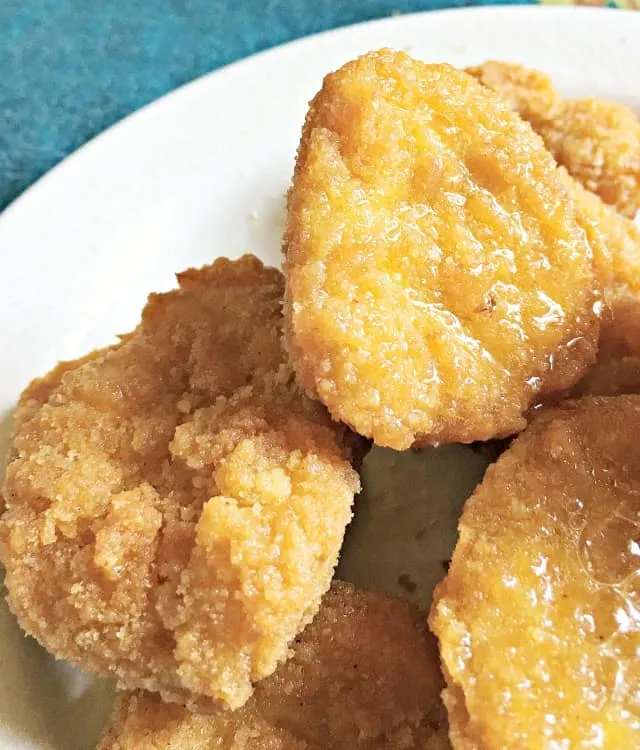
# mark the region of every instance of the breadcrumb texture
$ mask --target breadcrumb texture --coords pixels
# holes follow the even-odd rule
[[[604,113],[609,108],[625,121],[631,117],[637,122],[622,129],[626,135],[616,135],[615,123],[605,125],[613,129],[607,136],[600,134],[598,119],[594,114],[591,142],[586,134],[582,149],[567,135],[565,150],[592,151],[594,160],[599,147],[592,142],[598,133],[606,142],[600,149],[612,159],[616,154],[629,161],[628,150],[637,154],[635,203],[629,198],[629,208],[625,209],[607,198],[610,193],[601,191],[569,162],[563,162],[547,139],[551,133],[555,143],[564,143],[560,133],[560,124],[569,129],[567,112],[560,117],[561,107],[577,105],[581,102],[564,102],[554,89],[549,78],[542,73],[516,64],[488,61],[482,65],[466,69],[486,86],[495,91],[545,138],[546,144],[564,166],[558,172],[576,206],[578,221],[586,233],[593,251],[598,276],[604,288],[604,299],[608,308],[603,317],[600,344],[601,356],[624,356],[640,354],[640,227],[621,213],[633,217],[640,202],[640,123],[626,108],[598,101]],[[579,124],[573,128],[574,134],[581,128],[587,133],[588,116],[574,114]],[[606,147],[608,137],[615,142],[626,137],[633,145],[627,149],[615,144]],[[611,178],[621,191],[626,183],[624,175],[620,173]],[[584,109],[597,108],[588,102]]]
[[[551,158],[536,134],[502,101],[468,75],[445,65],[427,65],[401,53],[384,50],[363,56],[330,75],[311,104],[302,135],[289,202],[285,247],[285,323],[288,346],[304,389],[327,405],[331,414],[378,444],[403,449],[417,443],[485,440],[519,431],[525,424],[523,413],[540,394],[563,389],[575,382],[594,359],[598,328],[591,252]]]
[[[122,686],[160,691],[166,699],[193,702],[202,694],[236,708],[249,698],[252,682],[267,677],[288,654],[288,644],[315,613],[331,579],[359,481],[351,465],[345,430],[332,424],[324,409],[301,394],[284,362],[281,341],[283,276],[248,255],[236,262],[221,260],[206,268],[179,275],[180,290],[150,297],[138,328],[109,350],[97,351],[77,363],[66,363],[26,389],[19,404],[3,492],[7,509],[0,522],[1,552],[11,607],[22,627],[54,654],[99,674],[117,676]]]
[[[334,582],[312,624],[296,639],[292,657],[269,678],[258,684],[250,701],[241,710],[214,714],[192,713],[180,706],[163,704],[157,696],[140,692],[123,694],[98,750],[209,750],[215,748],[233,750],[377,750],[442,750],[448,748],[446,714],[440,698],[442,683],[436,646],[420,617],[407,602],[357,590],[349,584]]]
[[[585,188],[561,166],[558,171],[570,196],[575,202],[578,220],[585,232],[593,250],[596,271],[603,288],[603,298],[605,305],[600,328],[599,359],[640,354],[640,229],[638,225],[602,202],[598,196]]]
[[[478,66],[470,66],[465,70],[485,86],[495,91],[524,119],[535,125],[544,120],[548,120],[552,113],[560,104],[562,97],[554,87],[550,78],[543,72],[514,63],[489,60]]]
[[[522,117],[530,122],[558,163],[564,166],[583,186],[599,195],[601,199],[627,217],[634,218],[640,206],[640,121],[633,111],[622,105],[593,98],[578,100],[563,99],[554,89],[550,79],[541,72],[511,63],[490,61],[467,70],[485,85],[504,96],[506,100]]]
[[[640,463],[637,440],[640,428],[640,396],[620,396],[608,398],[584,398],[543,413],[488,470],[485,479],[466,505],[459,526],[460,535],[448,574],[436,591],[430,623],[439,640],[447,687],[445,694],[454,748],[515,748],[640,748],[640,741]]]
[[[570,177],[564,168],[560,168],[559,173],[576,205],[578,220],[585,231],[593,249],[596,269],[604,289],[604,300],[606,307],[602,320],[598,358],[640,354],[640,227],[602,202],[598,196],[582,187],[577,181]]]

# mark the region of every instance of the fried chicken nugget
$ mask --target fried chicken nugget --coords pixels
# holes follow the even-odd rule
[[[604,288],[604,300],[608,308],[602,319],[599,347],[599,357],[623,356],[640,354],[640,227],[605,204],[598,196],[587,190],[560,168],[559,173],[576,205],[578,220],[586,233],[594,252],[596,270]]]
[[[437,588],[429,622],[439,641],[447,687],[444,696],[449,712],[450,734],[454,747],[475,750],[499,748],[640,748],[640,454],[637,440],[640,433],[640,396],[572,400],[539,416],[487,472],[482,483],[465,506],[459,527],[459,539],[447,577]]]
[[[569,169],[561,168],[558,173],[576,204],[578,221],[586,232],[593,250],[598,274],[605,288],[605,300],[610,309],[602,322],[600,348],[604,357],[640,354],[640,230],[637,224],[618,212],[634,215],[640,201],[640,123],[626,108],[600,101],[603,113],[609,109],[623,120],[634,119],[635,123],[616,130],[608,137],[615,142],[626,137],[630,139],[630,147],[600,145],[607,156],[630,160],[628,153],[637,153],[635,198],[631,200],[631,192],[626,193],[630,208],[617,205],[618,211],[608,205],[607,190],[598,190],[571,161],[560,159],[554,144],[562,142],[560,124],[567,120],[566,107],[577,107],[581,102],[564,102],[543,73],[516,64],[490,61],[466,70],[483,84],[496,92],[540,133],[556,158]],[[589,148],[596,149],[585,135],[585,143],[581,149],[568,137],[565,150],[583,152]],[[620,192],[628,182],[621,172],[618,177]],[[595,115],[591,130],[595,134],[600,126]],[[586,117],[580,118],[576,119],[585,127]],[[592,106],[588,101],[584,106],[585,110]],[[608,171],[616,170],[609,163]]]
[[[599,99],[565,100],[554,89],[550,79],[541,72],[511,63],[487,61],[483,65],[467,68],[468,72],[490,88],[504,96],[505,100],[541,135],[546,145],[558,163],[566,167],[570,174],[588,189],[598,194],[604,202],[615,207],[623,215],[634,218],[640,206],[640,120],[628,107]]]
[[[127,693],[121,697],[98,750],[206,750],[217,748],[239,750],[351,750],[355,748],[389,750],[443,750],[448,747],[446,713],[440,699],[442,682],[436,645],[418,613],[407,602],[357,590],[350,584],[334,581],[313,623],[296,639],[292,657],[269,678],[258,684],[250,701],[236,712],[192,713],[179,706],[168,706],[149,693]]]
[[[346,430],[333,424],[323,408],[302,395],[283,359],[281,344],[283,278],[249,255],[236,262],[221,259],[211,266],[179,275],[180,290],[150,297],[138,328],[119,344],[73,363],[66,363],[27,388],[20,401],[3,491],[7,509],[0,522],[1,553],[11,607],[22,627],[54,654],[99,674],[116,676],[122,686],[160,691],[166,699],[195,702],[200,693],[237,708],[250,696],[252,682],[268,676],[288,654],[288,644],[315,613],[330,582],[359,481],[349,462]]]
[[[519,431],[525,424],[523,413],[540,394],[561,390],[577,381],[594,358],[599,325],[594,305],[597,299],[590,247],[575,220],[574,207],[562,187],[553,160],[527,124],[473,78],[446,65],[426,65],[400,53],[384,50],[366,55],[328,76],[309,108],[290,192],[284,250],[286,254],[285,333],[297,374],[306,391],[326,404],[333,416],[381,445],[403,450],[414,443],[486,440]]]
[[[562,97],[554,87],[550,78],[540,71],[517,64],[497,61],[486,61],[482,65],[466,67],[466,72],[478,80],[485,86],[495,91],[524,119],[530,122],[534,127],[542,120],[548,120],[562,101]]]

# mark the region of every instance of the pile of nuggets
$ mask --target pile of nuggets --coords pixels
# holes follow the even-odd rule
[[[564,100],[543,73],[496,61],[463,71],[383,50],[365,55],[329,75],[308,109],[289,196],[283,274],[248,256],[181,273],[178,290],[150,297],[137,328],[117,344],[56,368],[27,387],[19,403],[4,483],[0,543],[9,603],[23,629],[56,655],[99,675],[116,676],[121,692],[101,750],[201,749],[493,748],[639,748],[640,744],[640,232],[632,219],[640,205],[640,123],[627,108],[598,100]],[[464,507],[456,549],[428,616],[402,601],[331,580],[359,486],[357,469],[371,443],[396,449],[504,439],[506,447]]]

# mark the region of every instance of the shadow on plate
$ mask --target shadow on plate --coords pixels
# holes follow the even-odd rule
[[[2,601],[0,605],[0,663],[2,667],[0,682],[0,746],[33,750],[85,750],[95,746],[112,704],[114,688],[110,681],[89,678],[63,662],[58,662],[32,639],[23,634],[4,600],[5,589],[2,583]]]
[[[405,598],[425,610],[429,609],[434,586],[444,577],[457,537],[457,523],[463,504],[480,481],[489,462],[487,458],[468,446],[452,445],[401,452],[375,446],[364,460],[361,471],[362,491],[356,500],[354,518],[347,531],[337,574],[363,588]]]

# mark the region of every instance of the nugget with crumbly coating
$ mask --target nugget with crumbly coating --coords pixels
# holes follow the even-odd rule
[[[594,304],[597,300],[591,250],[575,219],[574,208],[539,137],[507,105],[468,75],[445,65],[427,65],[401,53],[384,50],[364,56],[328,76],[310,107],[302,135],[288,206],[288,224],[285,235],[285,333],[298,378],[309,394],[325,402],[333,416],[379,444],[402,450],[415,443],[487,440],[520,431],[525,423],[523,414],[537,397],[573,385],[594,359],[599,324]]]
[[[249,698],[252,682],[268,676],[288,654],[288,644],[315,613],[329,585],[359,482],[350,464],[346,430],[333,424],[323,408],[301,394],[287,366],[282,365],[281,322],[282,275],[248,256],[234,263],[223,259],[206,268],[179,275],[180,290],[150,297],[138,328],[117,345],[72,364],[64,364],[26,390],[19,405],[3,491],[7,509],[0,522],[0,549],[11,606],[22,627],[53,653],[98,674],[117,676],[122,686],[159,691],[166,699],[195,702],[201,694],[235,708]]]
[[[520,64],[489,60],[480,65],[467,67],[465,70],[487,87],[495,91],[522,117],[533,124],[543,120],[547,120],[562,101],[562,97],[554,87],[550,78],[542,72],[535,69],[528,68]]]
[[[586,188],[598,194],[602,200],[627,217],[634,218],[640,206],[640,121],[630,109],[622,105],[596,99],[564,100],[549,121],[541,121],[535,127],[558,163],[562,165]]]
[[[192,713],[179,706],[166,706],[156,696],[140,692],[122,695],[98,750],[209,750],[217,747],[232,750],[351,750],[357,748],[369,750],[444,750],[448,747],[446,713],[439,697],[442,683],[436,644],[419,614],[407,602],[358,590],[351,584],[334,581],[314,621],[297,637],[291,658],[270,677],[257,685],[251,700],[242,708],[234,712]]]
[[[633,218],[640,207],[640,121],[633,111],[624,105],[592,98],[578,100],[564,99],[555,91],[549,78],[542,73],[517,64],[489,61],[466,70],[488,87],[497,92],[524,118],[530,122],[558,163],[566,167],[570,174],[588,189],[598,194],[604,202],[615,207],[623,215]]]
[[[455,748],[480,750],[498,748],[634,748],[640,746],[640,545],[640,454],[636,440],[640,430],[640,396],[572,400],[539,416],[487,472],[482,483],[465,506],[459,527],[459,540],[446,578],[437,589],[429,623],[439,640],[447,686],[444,696],[449,713],[450,735]]]

